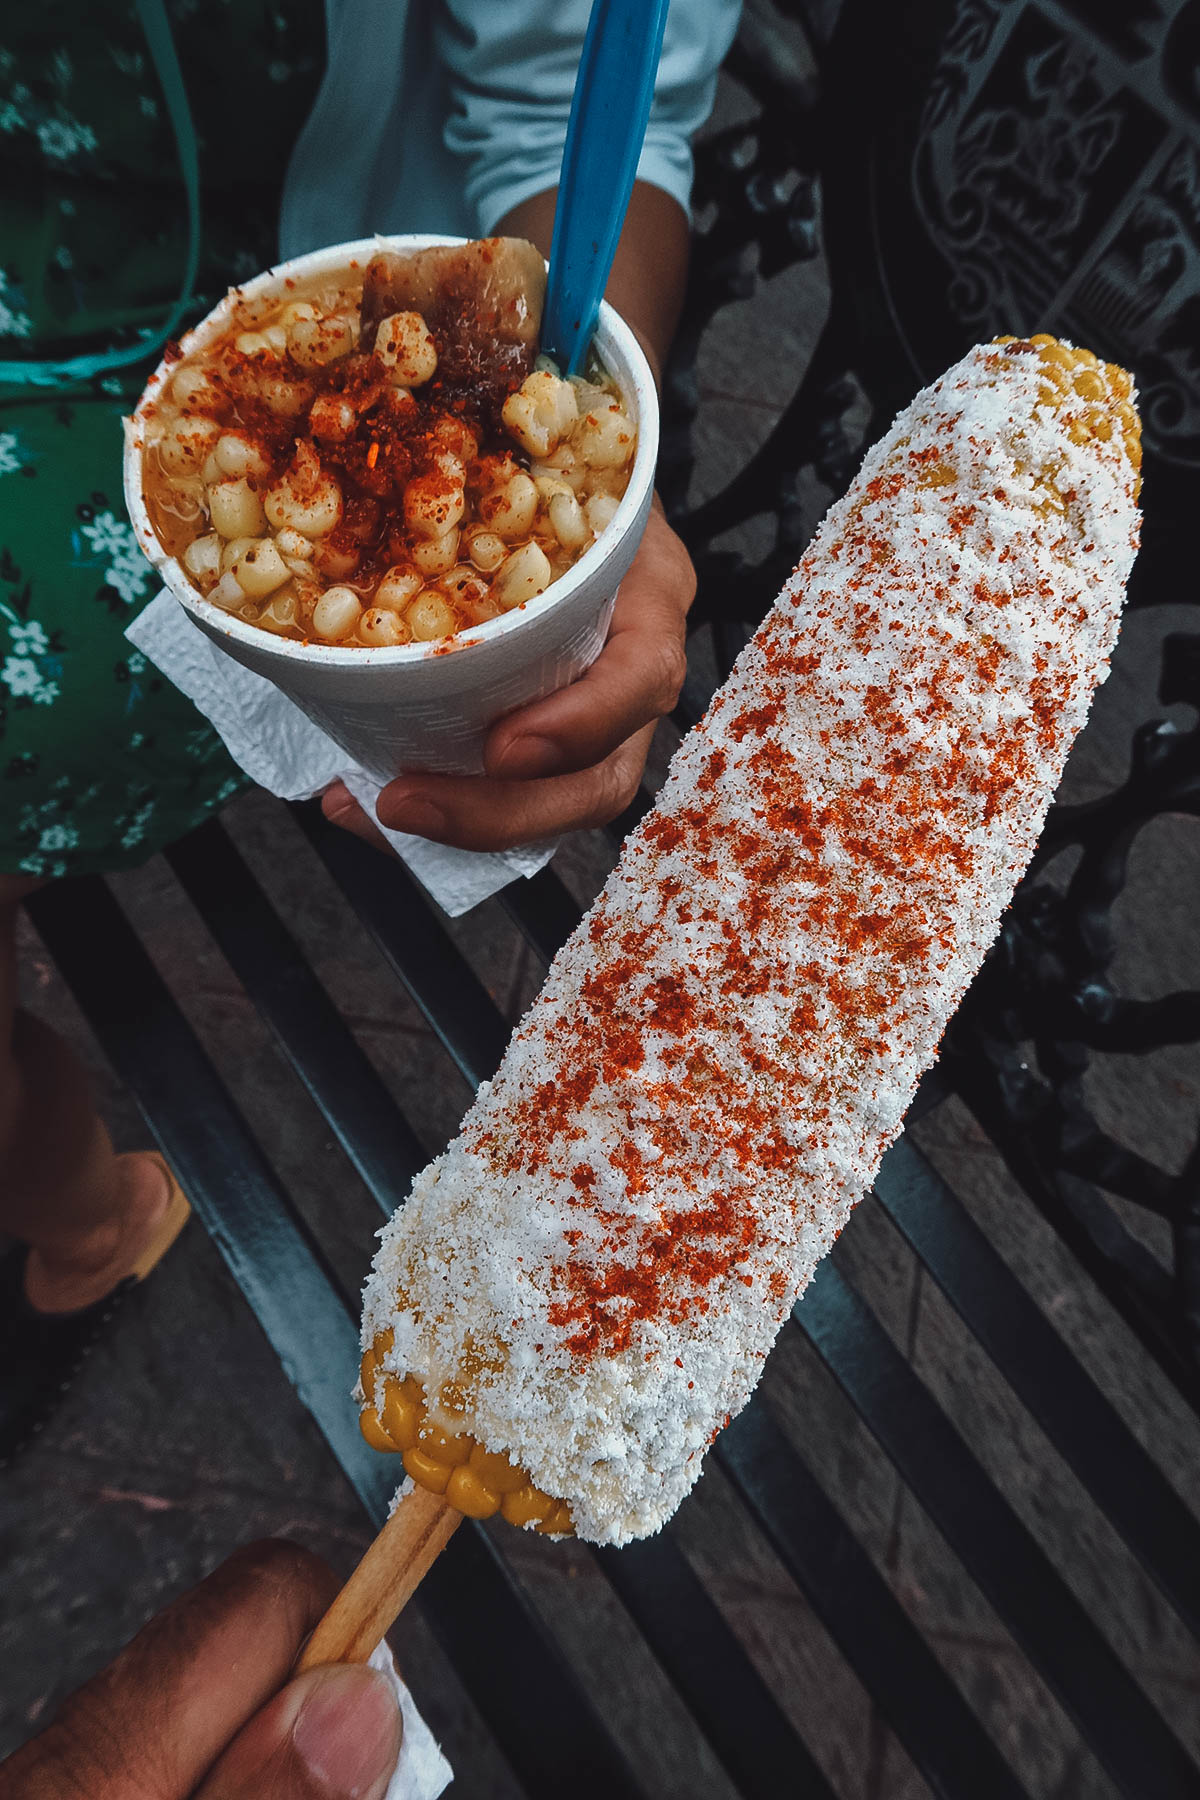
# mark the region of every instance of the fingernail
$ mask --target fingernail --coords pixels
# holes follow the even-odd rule
[[[496,772],[512,778],[531,778],[553,774],[561,768],[562,758],[558,745],[552,740],[532,734],[523,734],[513,739],[505,748],[499,760]]]
[[[390,830],[422,836],[437,837],[446,827],[446,818],[442,809],[429,801],[418,797],[411,797],[388,803],[386,818],[379,812],[380,821]]]
[[[340,1800],[357,1800],[380,1789],[393,1772],[399,1751],[401,1732],[399,1708],[384,1675],[366,1667],[338,1666],[315,1672],[319,1677],[295,1720],[292,1736],[294,1748],[313,1776]]]

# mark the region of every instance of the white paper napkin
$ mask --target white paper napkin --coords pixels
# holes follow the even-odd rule
[[[178,601],[165,590],[132,621],[125,634],[211,721],[236,763],[261,786],[283,799],[309,799],[340,778],[373,821],[381,784],[361,768],[272,683],[220,653],[191,621]],[[550,860],[557,845],[550,842],[499,853],[465,851],[378,827],[415,877],[450,916],[459,916],[519,876],[533,876]]]
[[[401,1709],[403,1724],[402,1744],[396,1769],[386,1792],[385,1800],[437,1800],[453,1778],[453,1772],[427,1725],[417,1710],[411,1695],[399,1674],[388,1646],[384,1640],[369,1659],[370,1666],[384,1673],[393,1686]]]

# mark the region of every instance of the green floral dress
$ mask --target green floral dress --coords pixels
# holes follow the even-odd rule
[[[48,876],[112,870],[138,863],[194,826],[246,783],[204,718],[123,637],[129,622],[159,589],[126,518],[121,493],[122,415],[132,410],[158,352],[144,362],[57,390],[0,382],[0,870]],[[138,330],[161,324],[178,295],[188,247],[178,148],[133,5],[41,0],[9,9],[0,38],[0,361],[65,357],[136,342]],[[193,318],[202,315],[229,283],[251,275],[275,259],[278,194],[286,158],[315,92],[323,54],[319,0],[168,0],[167,11],[189,99],[199,153],[204,231]]]

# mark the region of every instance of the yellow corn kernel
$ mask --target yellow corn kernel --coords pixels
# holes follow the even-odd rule
[[[501,1504],[502,1515],[510,1523],[520,1527],[537,1523],[551,1516],[557,1503],[529,1482],[519,1489],[504,1495]]]
[[[998,346],[1002,346],[1019,341],[1015,336],[1010,334],[996,337],[991,341]]]
[[[918,486],[922,488],[939,488],[953,485],[958,481],[957,473],[952,465],[939,460],[926,465],[921,468],[918,478]]]
[[[1073,385],[1074,391],[1081,399],[1091,401],[1101,401],[1107,398],[1106,384],[1097,369],[1083,368],[1075,375]]]
[[[445,1491],[445,1497],[450,1504],[467,1517],[482,1519],[490,1517],[500,1510],[501,1498],[486,1486],[475,1471],[469,1467],[459,1466],[451,1472]]]
[[[363,1437],[376,1449],[402,1455],[405,1470],[420,1486],[445,1497],[448,1503],[467,1516],[483,1519],[501,1511],[513,1524],[535,1526],[548,1535],[568,1535],[574,1530],[568,1506],[531,1485],[527,1473],[502,1453],[489,1451],[469,1434],[448,1432],[428,1417],[423,1383],[415,1377],[387,1374],[382,1385],[382,1401],[377,1411],[374,1401],[384,1354],[393,1347],[392,1332],[378,1336],[362,1359],[361,1374],[368,1401],[359,1418]],[[452,1415],[465,1410],[468,1392],[466,1384],[482,1373],[499,1374],[504,1366],[503,1354],[468,1346],[461,1379],[441,1385],[439,1407]]]
[[[418,1406],[404,1394],[401,1384],[394,1377],[389,1377],[385,1385],[383,1406],[380,1410],[380,1422],[396,1449],[402,1451],[413,1447],[417,1442],[420,1414]]]
[[[489,1490],[500,1496],[517,1490],[525,1484],[525,1476],[519,1468],[514,1468],[508,1457],[501,1453],[493,1453],[476,1444],[470,1453],[469,1466]]]
[[[1085,417],[1092,435],[1101,441],[1108,442],[1111,438],[1113,429],[1111,415],[1105,406],[1094,406],[1088,409]]]
[[[1075,365],[1075,357],[1072,351],[1060,343],[1053,341],[1040,350],[1040,361],[1050,368],[1057,368],[1067,371],[1073,370]]]
[[[467,1434],[449,1435],[425,1418],[417,1426],[417,1446],[424,1455],[449,1468],[467,1463],[474,1440]]]
[[[1057,340],[1049,334],[1040,333],[1032,336],[1027,341],[1036,347],[1048,347],[1053,345],[1057,345]]]
[[[384,1429],[378,1414],[372,1405],[362,1409],[359,1420],[361,1434],[369,1445],[378,1451],[395,1453],[398,1448]]]
[[[557,1536],[572,1534],[573,1526],[569,1508],[564,1501],[555,1501],[552,1506],[552,1510],[545,1518],[538,1522],[535,1528],[540,1534]]]
[[[436,1461],[416,1446],[403,1452],[403,1461],[406,1472],[421,1486],[436,1494],[444,1494],[451,1474],[451,1469],[448,1464]]]

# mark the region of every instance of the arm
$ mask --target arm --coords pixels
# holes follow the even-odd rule
[[[689,250],[689,230],[686,216],[677,202],[660,188],[639,180],[634,189],[606,292],[606,298],[635,331],[650,362],[658,385],[683,302]],[[557,191],[553,188],[518,204],[497,224],[497,234],[527,237],[549,258]]]

